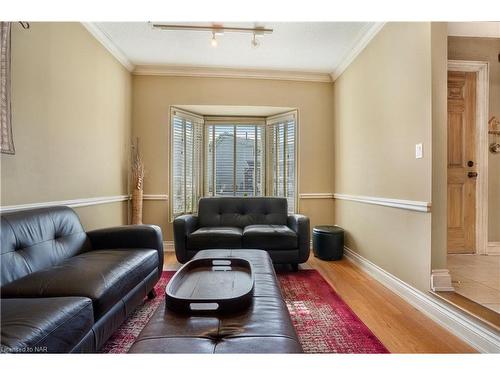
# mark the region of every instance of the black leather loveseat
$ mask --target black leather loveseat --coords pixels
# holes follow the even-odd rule
[[[1,301],[1,352],[93,352],[99,349],[146,295],[154,297],[154,287],[162,272],[163,260],[163,247],[160,229],[154,225],[126,226],[85,232],[76,213],[68,207],[52,207],[1,214]]]
[[[299,263],[307,262],[310,250],[310,228],[309,219],[303,215],[288,215],[286,198],[270,197],[210,197],[200,199],[197,215],[184,215],[177,217],[174,221],[174,239],[176,256],[179,262],[183,263],[191,259],[201,249],[260,249],[267,250],[274,263],[291,263],[296,269]]]

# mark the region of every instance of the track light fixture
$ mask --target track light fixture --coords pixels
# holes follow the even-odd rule
[[[247,28],[241,27],[225,27],[221,25],[197,26],[186,25],[164,24],[157,24],[153,23],[152,26],[153,28],[163,30],[175,30],[198,31],[208,31],[212,33],[211,44],[212,47],[217,47],[218,41],[216,38],[217,35],[223,35],[225,32],[230,33],[247,33],[252,34],[252,38],[251,43],[252,47],[258,47],[260,44],[258,38],[263,37],[264,35],[273,33],[273,29],[270,29],[262,27]]]

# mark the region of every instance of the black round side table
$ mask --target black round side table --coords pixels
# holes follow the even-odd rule
[[[317,226],[313,228],[313,252],[315,256],[323,260],[339,260],[343,257],[344,239],[344,231],[341,227],[334,225],[336,226]]]

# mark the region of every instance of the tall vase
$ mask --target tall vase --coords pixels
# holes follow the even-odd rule
[[[132,193],[132,224],[142,224],[142,217],[143,197],[143,190],[141,189],[134,189]]]

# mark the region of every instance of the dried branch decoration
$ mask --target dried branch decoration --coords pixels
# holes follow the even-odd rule
[[[143,188],[144,177],[145,171],[142,156],[140,152],[139,145],[139,140],[137,137],[136,140],[132,145],[132,178],[133,184],[135,189],[142,190]]]

